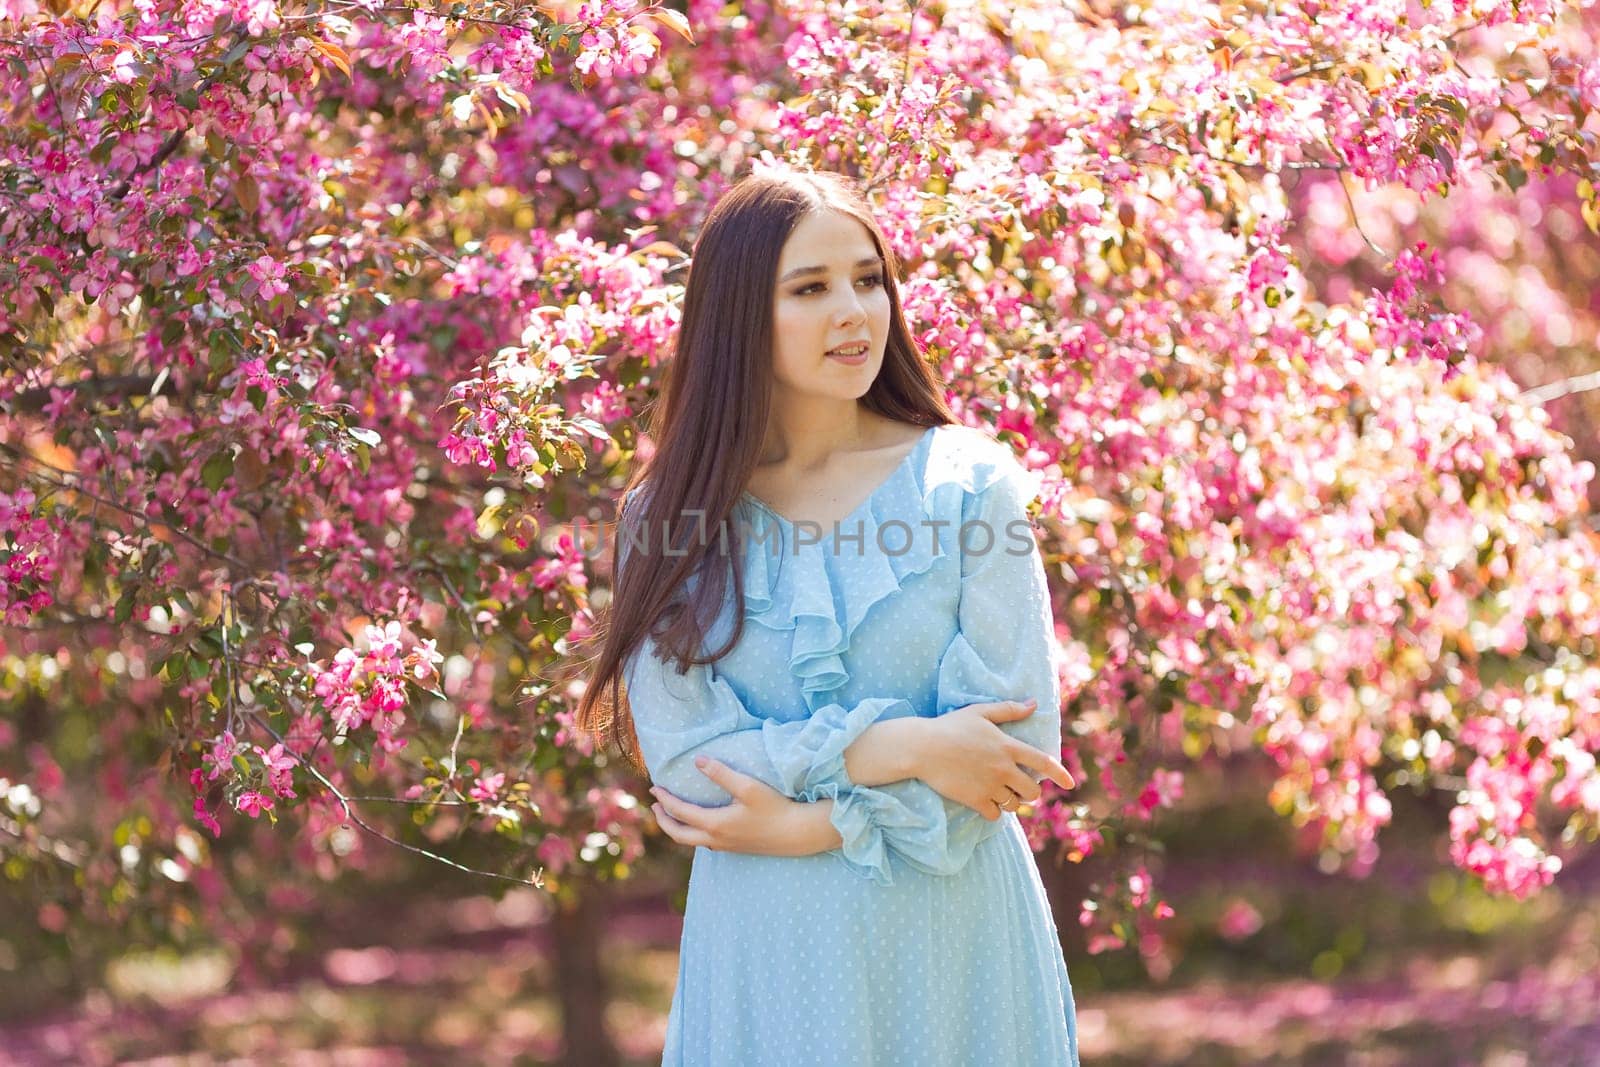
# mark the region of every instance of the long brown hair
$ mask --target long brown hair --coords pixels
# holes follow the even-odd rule
[[[639,770],[645,771],[622,686],[622,665],[648,633],[680,671],[719,659],[735,647],[743,634],[743,611],[734,612],[734,629],[723,648],[703,654],[705,635],[722,608],[730,578],[736,604],[744,602],[744,577],[733,511],[756,466],[767,435],[773,385],[772,314],[780,252],[800,220],[809,214],[833,210],[860,222],[870,234],[882,262],[891,320],[882,368],[860,403],[867,410],[909,424],[927,427],[954,422],[936,376],[921,355],[903,317],[895,256],[854,181],[839,174],[767,167],[738,181],[714,204],[694,246],[675,351],[648,425],[656,449],[645,467],[633,470],[619,505],[610,557],[614,582],[605,618],[598,620],[594,637],[600,644],[574,718],[578,729],[610,739]],[[719,531],[728,530],[729,558],[724,561]],[[628,564],[618,575],[617,561],[626,552]],[[673,550],[663,551],[670,530]]]

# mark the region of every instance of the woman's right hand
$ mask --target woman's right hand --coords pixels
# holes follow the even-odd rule
[[[976,811],[989,821],[997,820],[1003,812],[997,801],[1010,798],[1009,788],[1023,803],[1038,799],[1042,790],[1031,770],[1051,780],[1064,789],[1071,789],[1077,783],[1059,760],[1005,733],[997,724],[1024,719],[1035,712],[1037,701],[1024,702],[1008,701],[971,704],[933,718],[920,720],[924,728],[917,756],[917,777],[941,795]]]

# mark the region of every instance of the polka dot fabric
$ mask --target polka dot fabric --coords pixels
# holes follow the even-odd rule
[[[843,752],[869,725],[895,716],[937,716],[974,702],[1038,698],[1036,714],[1000,728],[1052,756],[1061,752],[1058,652],[1043,566],[1025,509],[1037,485],[1008,448],[975,430],[947,425],[928,429],[899,467],[851,514],[817,539],[747,494],[737,510],[746,574],[743,637],[728,656],[680,675],[647,640],[625,664],[624,675],[641,750],[654,783],[695,804],[724,805],[732,799],[693,766],[694,756],[709,755],[802,801],[832,798],[843,847],[809,857],[772,857],[695,849],[663,1064],[721,1067],[1019,1067],[1078,1064],[1076,1017],[1070,981],[1038,869],[1015,813],[991,822],[913,779],[871,787],[856,785],[844,771]],[[718,648],[732,630],[735,608],[731,595],[706,641]]]

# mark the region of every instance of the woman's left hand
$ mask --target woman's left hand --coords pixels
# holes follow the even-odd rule
[[[714,759],[696,760],[701,772],[732,796],[732,804],[716,807],[699,806],[685,801],[658,785],[650,790],[658,799],[651,809],[665,833],[678,843],[721,851],[777,856],[806,856],[841,846],[842,839],[830,821],[832,799],[809,803],[793,800],[755,778],[736,771]]]

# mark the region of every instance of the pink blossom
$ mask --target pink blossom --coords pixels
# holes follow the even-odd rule
[[[52,386],[49,391],[50,399],[44,409],[45,416],[52,422],[59,421],[68,407],[74,403],[74,394],[72,390]]]
[[[1234,941],[1243,940],[1258,931],[1263,926],[1263,916],[1250,903],[1242,898],[1234,897],[1228,904],[1218,921],[1218,933],[1227,940]]]
[[[196,797],[193,802],[192,814],[196,821],[211,831],[214,837],[221,838],[221,827],[219,821],[208,810],[202,798]]]
[[[262,256],[247,265],[247,271],[259,284],[258,291],[263,300],[269,300],[278,295],[288,292],[288,286],[283,280],[286,275],[286,265],[267,256]]]
[[[490,802],[496,799],[505,781],[505,774],[500,771],[495,773],[483,776],[474,783],[468,795],[471,799],[483,802]]]
[[[292,772],[298,761],[291,755],[286,752],[283,743],[275,743],[271,749],[262,749],[258,744],[254,749],[261,759],[273,792],[278,796],[284,798],[294,798],[296,795],[292,788]]]
[[[274,806],[274,800],[271,794],[264,793],[254,790],[247,790],[239,795],[235,801],[236,810],[248,815],[252,818],[257,818],[263,811],[271,811]]]
[[[210,748],[202,756],[202,763],[208,768],[207,777],[213,780],[233,770],[232,762],[241,747],[231,731],[225,731],[212,741]]]
[[[1579,96],[1588,108],[1600,111],[1600,57],[1591,60],[1581,68],[1577,82]]]

